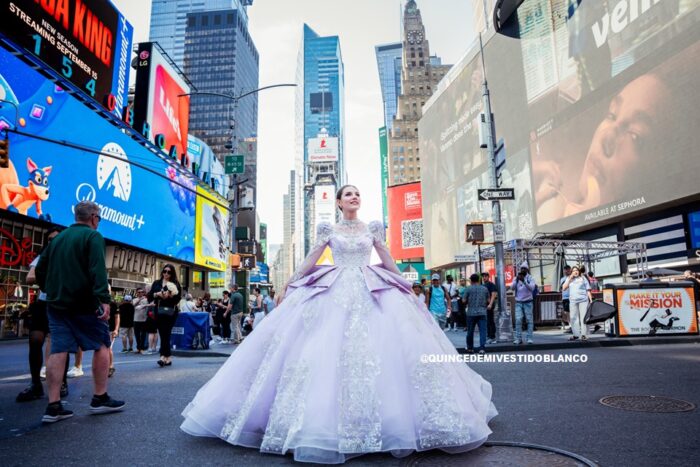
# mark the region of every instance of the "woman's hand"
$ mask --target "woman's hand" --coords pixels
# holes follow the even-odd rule
[[[558,195],[563,184],[559,166],[554,163],[546,162],[548,163],[536,162],[533,165],[533,178],[541,181],[535,192],[536,203],[539,205],[552,198]]]

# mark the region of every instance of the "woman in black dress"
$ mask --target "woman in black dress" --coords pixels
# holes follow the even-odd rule
[[[161,279],[154,281],[148,294],[148,298],[149,302],[155,302],[156,312],[156,322],[161,341],[160,352],[160,358],[157,364],[161,367],[172,365],[170,339],[173,326],[176,320],[177,312],[176,307],[180,301],[181,297],[181,287],[177,278],[174,265],[168,263],[164,265],[161,275]]]

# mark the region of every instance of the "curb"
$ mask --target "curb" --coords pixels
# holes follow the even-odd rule
[[[596,341],[570,341],[550,343],[534,344],[507,345],[487,346],[486,350],[492,353],[497,352],[528,351],[549,350],[581,349],[607,347],[623,347],[639,345],[656,345],[677,344],[700,343],[700,337],[696,336],[687,338],[681,337],[673,337],[651,338],[641,336],[636,338],[613,339]],[[461,354],[466,353],[466,347],[456,347],[457,351]]]
[[[490,353],[522,351],[558,350],[597,348],[606,347],[625,347],[639,345],[656,345],[679,344],[700,343],[700,336],[692,337],[667,337],[653,338],[643,337],[581,342],[582,341],[534,344],[508,345],[497,345],[497,347],[488,346],[487,349]],[[229,357],[234,350],[230,353],[222,352],[214,350],[191,350],[175,349],[171,351],[174,356],[190,358],[199,357]],[[466,354],[466,347],[456,347],[457,352],[461,354]]]

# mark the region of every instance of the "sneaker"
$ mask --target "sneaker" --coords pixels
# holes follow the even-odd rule
[[[72,378],[79,377],[84,375],[84,373],[81,367],[73,366],[67,373],[67,378]]]
[[[33,385],[33,384],[28,387],[19,393],[16,398],[16,402],[27,402],[35,400],[40,398],[44,396],[44,392],[41,385]]]
[[[133,353],[133,349],[131,348],[129,348],[128,351],[128,353]]]
[[[63,398],[67,397],[69,394],[69,392],[68,387],[66,382],[62,382],[62,384],[60,390],[60,397]]]
[[[517,339],[516,338],[513,342],[514,345],[518,345],[522,343],[521,340]]]
[[[42,423],[52,423],[69,418],[73,416],[73,412],[69,410],[64,409],[60,401],[58,402],[50,403],[47,407],[46,411],[42,418]]]
[[[478,354],[483,355],[486,353],[484,349],[480,349],[478,352]]]
[[[123,349],[119,352],[122,353],[127,353],[129,352],[128,349]]]
[[[468,354],[473,354],[474,352],[474,350],[472,349],[467,349],[466,352]]]
[[[527,344],[533,344],[533,340],[532,339],[528,339],[527,342]]]
[[[108,378],[111,378],[114,374],[116,370],[114,367],[110,367],[108,373]]]
[[[490,339],[485,342],[488,344],[496,344],[498,341],[495,339]]]
[[[42,366],[41,370],[40,371],[40,379],[42,380],[46,380],[46,366]]]
[[[112,399],[106,392],[103,396],[93,396],[90,406],[91,413],[96,414],[101,414],[115,412],[120,411],[125,407],[125,402]]]

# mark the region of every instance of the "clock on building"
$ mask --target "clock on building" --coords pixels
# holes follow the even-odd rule
[[[414,44],[419,43],[423,41],[423,32],[421,31],[409,31],[407,35],[408,41],[410,44]]]

